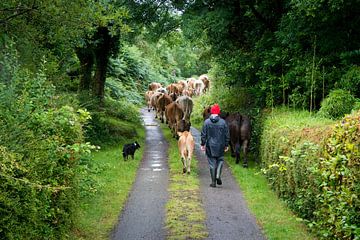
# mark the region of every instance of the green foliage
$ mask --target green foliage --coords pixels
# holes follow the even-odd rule
[[[104,104],[103,108],[99,108],[96,106],[90,107],[90,110],[92,118],[86,131],[86,139],[92,143],[98,145],[103,146],[108,145],[112,145],[116,144],[125,139],[132,138],[137,136],[137,128],[140,124],[139,111],[133,104],[127,101],[123,100],[116,101],[110,98],[106,98]]]
[[[332,90],[327,98],[321,103],[321,107],[318,113],[319,115],[333,119],[337,119],[341,118],[346,114],[350,113],[353,108],[355,103],[355,99],[348,91],[340,89],[335,89],[337,90]]]
[[[319,195],[320,207],[316,209],[315,214],[318,220],[317,227],[324,238],[345,239],[356,239],[360,234],[360,219],[359,215],[360,207],[360,170],[360,113],[359,111],[342,119],[342,122],[336,125],[331,136],[326,141],[323,150],[323,156],[317,170],[318,175],[321,176],[320,180],[321,194]]]
[[[93,146],[84,143],[83,128],[90,115],[86,110],[77,110],[70,106],[58,106],[56,102],[57,98],[54,87],[50,84],[43,71],[33,74],[26,70],[20,71],[15,57],[10,53],[4,57],[4,73],[5,79],[1,79],[0,110],[0,195],[0,239],[65,239],[75,220],[79,191],[80,171],[79,166],[82,159],[88,157]],[[9,68],[12,71],[6,72]]]
[[[320,118],[316,118],[302,114],[294,113],[287,114],[277,111],[267,117],[261,141],[261,153],[264,167],[263,171],[276,191],[296,213],[308,223],[309,227],[323,239],[355,239],[359,235],[360,223],[357,213],[360,207],[358,182],[359,174],[360,121],[358,112],[344,118],[341,122],[331,129],[328,121]]]

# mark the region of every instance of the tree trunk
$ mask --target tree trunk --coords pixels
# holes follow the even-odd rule
[[[92,70],[94,63],[94,55],[92,50],[81,48],[82,49],[77,49],[76,52],[78,58],[80,62],[80,81],[78,89],[79,93],[81,91],[90,91],[91,82],[92,76]]]
[[[107,67],[109,60],[111,52],[111,48],[113,44],[112,39],[109,33],[109,30],[105,27],[100,27],[96,33],[96,37],[99,41],[96,47],[95,53],[96,65],[96,69],[92,89],[93,95],[97,97],[100,102],[102,102],[104,98]]]

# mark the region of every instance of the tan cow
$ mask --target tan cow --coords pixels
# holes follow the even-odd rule
[[[184,112],[184,116],[183,119],[188,122],[190,122],[191,112],[192,114],[193,108],[193,101],[191,97],[187,96],[181,96],[176,99],[176,104],[177,102],[183,111]]]
[[[205,87],[205,85],[202,80],[197,79],[194,84],[195,95],[198,96],[200,96],[202,94]]]
[[[148,108],[148,112],[150,112],[151,108],[151,98],[154,93],[153,91],[147,91],[145,94],[145,100],[147,104]]]
[[[204,93],[208,91],[210,87],[210,82],[209,78],[206,74],[202,74],[201,76],[200,74],[199,80],[203,81],[204,85],[203,93],[204,91]]]
[[[180,155],[181,155],[181,160],[183,164],[183,173],[187,173],[190,174],[191,161],[192,157],[194,151],[195,143],[194,139],[191,133],[192,132],[186,131],[182,132],[179,132],[177,133],[179,137],[178,143],[178,147]]]

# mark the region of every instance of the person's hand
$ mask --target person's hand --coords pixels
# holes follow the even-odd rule
[[[204,151],[205,151],[205,146],[201,146],[201,150]]]
[[[227,152],[229,149],[229,147],[225,147],[224,151]]]

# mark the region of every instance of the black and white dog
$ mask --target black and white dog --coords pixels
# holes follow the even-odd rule
[[[134,143],[126,144],[123,146],[123,153],[122,151],[124,160],[125,161],[127,160],[129,155],[131,155],[132,159],[134,159],[134,154],[137,149],[141,147],[140,146],[138,142],[136,140]]]

